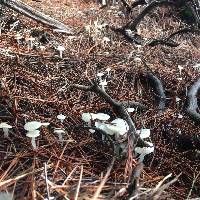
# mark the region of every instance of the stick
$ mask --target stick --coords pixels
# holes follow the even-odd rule
[[[16,11],[30,18],[49,26],[54,28],[63,30],[68,34],[73,34],[71,30],[65,25],[57,20],[50,17],[44,14],[43,13],[36,10],[26,4],[19,1],[11,0],[5,0],[3,1],[1,0],[0,3],[6,6],[7,7],[11,8],[11,9]]]

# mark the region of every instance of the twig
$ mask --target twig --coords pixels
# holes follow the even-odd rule
[[[78,197],[81,183],[83,172],[83,165],[81,165],[81,170],[80,177],[77,188],[75,198],[75,200],[78,200]]]
[[[47,166],[45,162],[44,164],[44,168],[45,178],[46,188],[47,192],[47,196],[48,200],[50,200],[50,194],[48,182],[47,170]]]

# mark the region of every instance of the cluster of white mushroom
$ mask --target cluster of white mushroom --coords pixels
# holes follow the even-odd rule
[[[43,123],[38,121],[31,121],[26,123],[25,123],[24,128],[27,131],[26,136],[30,138],[31,138],[31,142],[34,150],[35,148],[36,150],[36,143],[35,139],[40,135],[40,130],[38,129],[42,126],[47,126],[51,123],[45,122],[47,123]],[[9,137],[9,129],[10,129],[13,127],[5,122],[1,122],[3,123],[0,123],[0,129],[2,128],[4,133],[4,137],[6,138]],[[62,135],[64,133],[66,132],[60,128],[55,128],[54,131],[58,136],[59,140],[59,141],[63,142]],[[58,121],[59,119],[61,123],[63,123],[66,117],[65,115],[61,114],[60,113],[57,117]],[[26,114],[25,116],[27,116]],[[26,120],[24,121],[26,122]]]
[[[105,87],[107,86],[107,82],[106,77],[104,80],[103,77],[105,74],[107,78],[108,76],[108,79],[111,75],[110,71],[111,73],[111,68],[107,68],[105,71],[105,72],[106,73],[102,72],[97,73],[97,77],[99,81],[99,85],[100,85],[103,91],[105,91]]]
[[[36,39],[33,37],[32,36],[25,38],[25,39],[28,45],[28,50],[29,52],[32,48],[33,50],[34,42]],[[60,45],[59,45],[55,48],[59,53],[59,57],[62,58],[63,58],[63,52],[65,49],[65,47]],[[18,48],[20,45],[20,40],[24,38],[23,37],[20,33],[16,33],[15,37],[13,37],[17,40]],[[39,48],[41,51],[42,52],[44,52],[46,48],[44,47],[46,46],[40,45]]]
[[[110,135],[114,135],[116,140],[117,139],[120,137],[118,136],[125,136],[129,129],[129,127],[126,121],[120,118],[118,118],[110,122],[108,122],[106,121],[110,119],[110,116],[106,114],[102,113],[96,113],[98,114],[92,113],[83,113],[82,116],[82,120],[89,124],[87,125],[90,126],[92,125],[92,120],[95,120],[94,126],[104,131],[108,134]],[[95,132],[94,130],[90,129],[90,132]]]
[[[92,37],[93,41],[100,43],[99,42],[104,44],[108,44],[109,41],[110,43],[110,38],[104,36],[105,28],[109,25],[106,23],[100,23],[98,19],[92,23],[90,20],[90,24],[86,25],[85,27],[85,31],[89,33],[88,34]]]
[[[145,156],[149,154],[154,152],[154,147],[153,143],[149,142],[146,141],[147,144],[148,142],[149,146],[150,147],[136,147],[135,149],[135,153],[140,154],[139,158],[139,162],[143,162]],[[150,129],[140,129],[142,130],[137,130],[138,135],[139,133],[140,138],[144,140],[145,139],[150,137]]]

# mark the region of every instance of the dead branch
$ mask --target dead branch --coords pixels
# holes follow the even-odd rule
[[[167,5],[171,4],[171,2],[167,0],[163,0],[159,1],[160,0],[157,0],[153,1],[143,9],[139,15],[133,20],[125,25],[122,29],[125,30],[125,29],[136,30],[136,28],[143,18],[151,11],[155,8],[162,5]]]
[[[44,14],[43,13],[36,10],[26,4],[19,1],[9,0],[3,0],[5,1],[1,1],[1,4],[24,15],[39,22],[54,28],[63,30],[68,34],[73,34],[71,30],[65,25],[57,20],[50,17]]]
[[[197,112],[198,106],[197,99],[197,95],[200,88],[200,77],[192,86],[188,92],[187,97],[187,101],[188,105],[186,109],[186,113],[188,114],[191,119],[197,123],[200,123],[200,113]]]
[[[152,73],[149,73],[148,71],[147,75],[147,79],[149,84],[153,89],[156,95],[156,100],[157,100],[159,105],[158,106],[159,111],[162,112],[164,111],[166,102],[166,97],[163,85],[161,81]]]

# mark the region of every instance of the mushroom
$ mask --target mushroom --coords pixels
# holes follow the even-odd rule
[[[62,134],[66,132],[60,128],[55,128],[54,131],[54,133],[58,134],[59,141],[61,142],[63,140],[62,135]]]
[[[120,135],[124,135],[129,129],[129,127],[126,121],[120,118],[118,118],[114,120],[109,124],[99,122],[95,122],[95,125],[96,127],[101,129],[105,131],[106,133],[110,135],[114,135],[115,134],[117,140]]]
[[[60,113],[57,117],[57,120],[58,118],[61,122],[62,123],[63,123],[66,117],[65,115],[61,114]]]
[[[127,110],[130,114],[131,113],[135,111],[135,108],[128,107]]]
[[[35,121],[30,121],[32,122],[28,122],[24,125],[24,129],[28,131],[33,131],[40,128],[43,124],[41,122]]]
[[[96,118],[96,114],[92,113],[83,113],[82,116],[82,120],[87,123],[88,123],[88,126],[91,126],[91,120],[97,119]]]
[[[62,58],[63,51],[66,49],[64,47],[59,45],[57,48],[57,49],[59,52],[60,58]]]
[[[28,40],[28,51],[30,46],[30,49],[34,48],[33,47],[33,41],[35,41],[35,38],[33,37],[29,37]]]
[[[148,143],[151,144],[149,147],[145,147],[141,148],[142,147],[136,147],[135,150],[136,153],[140,154],[139,158],[139,162],[143,162],[144,158],[146,155],[154,152],[154,147],[152,143]]]
[[[4,133],[4,137],[8,137],[8,129],[11,128],[12,128],[12,126],[7,124],[8,123],[2,122],[4,123],[0,123],[0,128],[2,128]]]
[[[105,87],[107,86],[107,81],[105,79],[104,81],[100,81],[99,85],[100,85],[103,91],[105,91]]]
[[[144,139],[150,137],[150,129],[141,129],[140,134],[139,134],[141,139]]]
[[[43,52],[44,52],[46,48],[46,47],[42,45],[40,46],[39,47],[42,53]]]
[[[111,68],[107,67],[109,68],[105,68],[107,69],[105,71],[107,72],[108,78],[110,75]]]
[[[105,74],[101,72],[99,73],[97,73],[97,76],[99,79],[101,83],[103,81],[102,76]]]
[[[17,39],[18,47],[20,44],[20,39],[22,39],[22,37],[18,32],[15,36],[16,41]]]
[[[110,117],[108,114],[100,113],[96,113],[98,114],[94,114],[92,115],[96,117],[95,118],[102,121],[105,121],[111,118]]]
[[[33,149],[36,149],[36,145],[35,138],[39,136],[40,135],[40,131],[38,130],[32,130],[28,131],[28,133],[26,135],[26,136],[31,138],[31,143],[33,147]]]
[[[178,65],[179,73],[181,77],[182,71],[182,70],[185,68],[180,65]]]

